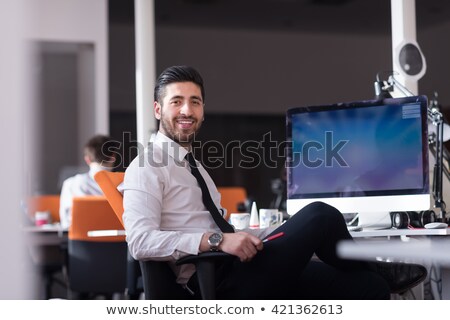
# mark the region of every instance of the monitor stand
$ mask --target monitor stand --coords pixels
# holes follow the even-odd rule
[[[357,214],[358,221],[357,226],[366,229],[387,229],[391,228],[392,224],[390,214],[390,212],[364,212]]]

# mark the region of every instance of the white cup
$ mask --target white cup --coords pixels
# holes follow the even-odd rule
[[[39,211],[35,212],[35,224],[36,226],[40,226],[51,223],[51,215],[49,211]]]
[[[282,212],[281,212],[276,209],[260,209],[259,214],[260,229],[261,228],[268,228],[266,227],[281,225],[283,220],[283,216]]]
[[[245,229],[249,227],[250,219],[250,213],[231,213],[230,216],[230,223],[237,229],[241,229],[239,230]]]

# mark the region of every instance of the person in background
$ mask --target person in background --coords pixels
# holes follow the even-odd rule
[[[111,141],[111,137],[104,135],[96,135],[88,141],[84,147],[84,159],[89,168],[88,172],[76,175],[68,178],[63,182],[60,198],[60,216],[61,226],[68,229],[71,224],[72,198],[80,196],[93,195],[103,195],[102,191],[94,179],[94,175],[101,170],[106,170],[111,171],[115,163],[115,156],[114,152],[108,149],[106,144]]]
[[[339,241],[352,239],[341,213],[336,209],[322,202],[315,202],[305,207],[277,228],[234,230],[220,215],[220,195],[213,181],[201,164],[194,159],[192,153],[192,143],[204,120],[205,96],[202,77],[195,69],[187,66],[175,66],[164,70],[157,80],[154,93],[154,114],[159,121],[159,132],[144,153],[135,158],[126,170],[124,181],[118,189],[124,193],[124,222],[129,250],[134,259],[168,261],[177,277],[177,282],[196,298],[200,298],[196,278],[196,271],[193,265],[176,266],[174,261],[186,255],[210,251],[221,251],[237,256],[231,264],[217,266],[216,295],[219,299],[390,299],[390,294],[407,290],[424,279],[427,273],[423,266],[418,265],[387,263],[375,263],[371,265],[367,262],[344,260],[336,255],[336,246]],[[282,237],[263,243],[264,238],[281,232],[285,233]],[[317,256],[322,261],[317,261],[313,256]]]

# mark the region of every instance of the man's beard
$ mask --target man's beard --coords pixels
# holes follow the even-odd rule
[[[176,120],[175,121],[171,122],[164,118],[162,114],[161,121],[161,125],[166,135],[174,141],[183,146],[189,145],[194,141],[196,136],[199,132],[200,131],[201,123],[197,121],[194,120],[198,125],[196,129],[192,132],[187,134],[182,134],[182,129],[177,131],[176,128],[175,130]],[[175,125],[171,126],[173,122]],[[192,119],[190,118],[183,118],[186,119]]]

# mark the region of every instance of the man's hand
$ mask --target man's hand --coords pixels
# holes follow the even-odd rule
[[[261,240],[255,236],[245,232],[241,231],[242,232],[230,233],[224,233],[222,242],[219,246],[219,250],[236,256],[243,262],[247,262],[251,260],[257,253],[259,251],[263,249],[263,244]],[[206,243],[208,238],[211,233],[206,233],[203,235],[202,242],[200,247],[200,251],[208,251],[210,246]]]
[[[262,241],[258,238],[248,233],[242,231],[235,233],[227,233],[223,234],[223,240],[219,248],[222,251],[239,257],[242,262],[247,262],[251,260],[257,253],[259,251],[263,249],[263,245]]]

